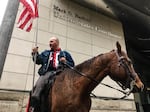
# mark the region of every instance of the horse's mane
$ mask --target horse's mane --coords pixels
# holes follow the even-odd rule
[[[90,66],[92,62],[98,57],[103,55],[104,54],[100,54],[96,56],[84,61],[81,63],[75,66],[75,68],[79,71],[84,68],[89,67],[89,64]]]
[[[100,54],[96,56],[84,61],[81,63],[75,66],[75,68],[79,71],[82,69],[89,67],[90,64],[91,66],[92,61],[93,63],[95,59],[102,56],[102,55],[107,54],[107,53],[102,53],[104,54]],[[109,52],[108,53],[110,53],[116,51],[114,49]]]
[[[75,70],[69,69],[71,68],[66,68],[62,73],[61,71],[61,75],[58,76],[60,76],[60,80],[64,80],[65,76],[68,75],[68,77],[73,77],[71,78],[75,77],[79,77],[82,75],[80,75],[76,72],[75,71],[81,72],[82,69],[89,67],[89,66],[93,61],[96,57],[93,57],[89,59],[84,61],[81,63],[77,65],[73,68]],[[77,74],[78,74],[78,75],[77,76]]]

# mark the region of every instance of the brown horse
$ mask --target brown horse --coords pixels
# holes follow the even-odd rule
[[[132,92],[137,92],[141,91],[144,87],[143,83],[142,83],[134,69],[132,64],[129,58],[126,53],[121,50],[121,45],[117,42],[116,44],[117,50],[113,50],[107,53],[99,55],[80,64],[74,67],[73,69],[67,68],[57,76],[52,88],[51,99],[50,97],[51,107],[51,112],[89,112],[89,111],[91,107],[91,101],[90,94],[95,87],[108,75],[109,75],[111,79],[119,83],[123,89],[132,88]],[[84,74],[84,76],[82,75],[80,74]]]

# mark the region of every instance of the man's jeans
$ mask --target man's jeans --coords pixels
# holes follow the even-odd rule
[[[47,72],[45,75],[41,75],[37,81],[33,91],[32,92],[31,96],[31,100],[40,100],[40,97],[42,92],[45,88],[48,83],[49,85],[49,81],[52,81],[53,78],[56,73],[55,71],[49,71],[51,72]]]

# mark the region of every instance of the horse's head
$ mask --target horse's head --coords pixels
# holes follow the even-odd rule
[[[135,71],[132,64],[131,60],[129,58],[126,53],[121,50],[121,46],[118,41],[116,44],[117,50],[114,50],[114,55],[112,59],[112,62],[110,66],[110,77],[118,83],[124,90],[128,88],[133,92],[138,92],[143,90],[144,86],[140,79],[138,75]]]

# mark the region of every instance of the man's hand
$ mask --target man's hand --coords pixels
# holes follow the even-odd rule
[[[61,57],[59,60],[60,62],[65,63],[66,63],[66,58],[65,57]]]
[[[37,46],[32,48],[32,53],[34,54],[38,52],[38,47]]]

